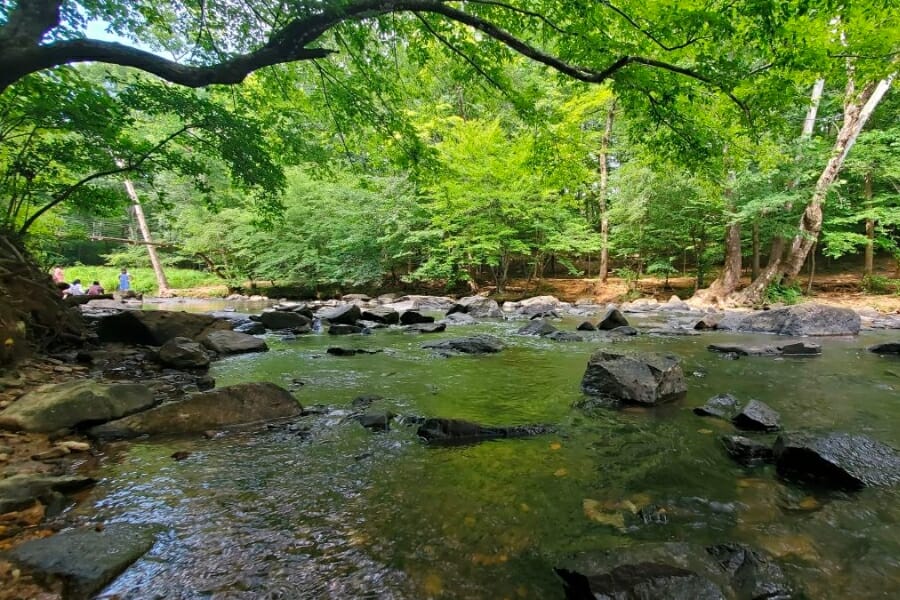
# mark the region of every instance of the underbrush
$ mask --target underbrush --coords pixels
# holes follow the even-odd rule
[[[886,276],[872,275],[868,275],[862,278],[861,288],[868,294],[878,294],[876,295],[893,294],[900,295],[900,279],[892,279]]]
[[[767,303],[771,304],[780,303],[788,305],[792,305],[797,303],[802,299],[803,293],[799,287],[795,286],[786,286],[779,284],[771,284],[766,290],[765,299]]]

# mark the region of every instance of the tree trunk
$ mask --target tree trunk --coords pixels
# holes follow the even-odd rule
[[[727,225],[724,242],[725,252],[723,271],[706,289],[699,289],[703,284],[700,268],[700,258],[698,258],[698,277],[697,284],[698,288],[693,297],[705,303],[720,303],[736,291],[740,283],[742,268],[741,223],[735,219]],[[734,191],[734,186],[736,179],[736,172],[730,171],[727,177],[728,182],[724,191],[726,212],[731,215],[735,212]]]
[[[138,196],[131,180],[127,179],[124,182],[127,193],[132,202],[132,210],[138,223],[141,234],[145,242],[150,260],[158,285],[158,295],[161,297],[166,297],[170,295],[169,285],[159,258]]]
[[[817,182],[811,199],[800,219],[797,235],[793,238],[787,257],[768,267],[741,295],[741,300],[745,303],[754,304],[760,302],[767,288],[771,283],[784,280],[789,282],[796,277],[806,260],[812,247],[817,241],[823,223],[823,206],[828,192],[836,179],[845,160],[866,122],[891,85],[895,75],[891,74],[888,78],[876,83],[870,82],[858,96],[854,92],[852,80],[848,85],[845,103],[843,125],[839,132],[830,158]]]
[[[871,277],[874,271],[874,249],[875,227],[875,220],[870,217],[866,218],[866,238],[864,276]],[[873,192],[872,185],[872,172],[868,171],[865,175],[864,180],[864,190],[867,208],[871,211],[872,205]]]
[[[614,121],[616,104],[615,99],[608,110],[601,146],[599,161],[600,176],[599,203],[601,222],[600,226],[601,240],[601,249],[599,277],[603,283],[607,282],[609,263],[609,249],[608,245],[609,225],[607,201],[609,172],[608,171],[608,153]]]
[[[751,280],[755,280],[759,276],[760,268],[760,229],[758,220],[753,222],[752,233],[752,252],[751,275]]]

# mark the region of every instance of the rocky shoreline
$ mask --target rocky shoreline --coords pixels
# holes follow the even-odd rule
[[[227,311],[207,315],[177,312],[131,310],[140,306],[103,300],[78,307],[93,330],[93,338],[82,348],[26,361],[0,379],[0,552],[43,538],[68,524],[58,518],[75,500],[74,494],[92,485],[91,473],[109,440],[154,435],[216,435],[221,430],[295,419],[305,411],[289,392],[272,384],[241,384],[218,389],[206,370],[214,359],[237,353],[268,351],[263,335],[287,339],[306,334],[365,335],[384,327],[400,328],[419,336],[485,320],[521,320],[520,335],[534,335],[561,342],[613,340],[639,335],[695,335],[702,331],[719,330],[798,336],[857,335],[861,329],[900,329],[900,315],[863,313],[813,304],[751,312],[719,312],[695,308],[675,298],[665,303],[641,300],[619,306],[561,302],[550,295],[502,304],[481,296],[462,298],[387,295],[375,299],[353,294],[336,301],[303,303],[282,301],[256,315]],[[860,487],[874,481],[896,484],[897,474],[879,480],[862,471],[854,453],[875,447],[865,438],[812,438],[792,434],[764,444],[735,435],[723,440],[726,450],[740,462],[776,461],[786,477],[821,479],[834,448],[843,448],[847,465],[841,487]],[[583,385],[587,396],[609,396],[626,403],[654,404],[678,398],[686,389],[677,358],[636,356],[602,350],[590,360]],[[0,599],[54,593],[69,597],[89,596],[131,563],[123,561],[119,569],[103,570],[89,582],[66,573],[49,579],[34,578],[17,566],[29,562],[21,557],[15,562],[0,560]],[[454,419],[406,418],[406,424],[419,424],[418,436],[430,442],[454,442],[540,434],[553,430],[546,425],[512,428],[485,426]],[[422,346],[444,356],[501,352],[504,344],[491,336],[472,336],[426,343]],[[783,355],[817,355],[817,344],[716,348],[732,358]],[[360,413],[353,418],[372,431],[386,429],[395,415]],[[746,406],[732,417],[737,425],[766,411]],[[573,331],[561,331],[555,324],[564,317],[587,319]],[[893,449],[877,446],[893,469],[899,461]],[[628,320],[629,314],[660,322],[635,328]],[[127,530],[140,548],[146,545],[146,534]],[[881,343],[873,352],[896,353],[898,345]],[[333,356],[353,356],[356,352],[334,346]],[[88,536],[84,539],[106,544],[104,536]],[[102,532],[104,524],[82,526]],[[809,455],[818,453],[823,460],[810,462]],[[137,551],[123,551],[125,559],[132,557]]]

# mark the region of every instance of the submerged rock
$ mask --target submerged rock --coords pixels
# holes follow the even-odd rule
[[[584,341],[584,338],[574,333],[561,331],[555,331],[543,337],[559,342],[579,342]]]
[[[100,438],[128,438],[144,435],[175,435],[195,433],[298,416],[302,413],[302,407],[289,392],[272,383],[244,383],[191,395],[183,400],[162,405],[155,408],[90,429],[91,435]]]
[[[729,543],[710,546],[707,550],[720,566],[731,578],[731,587],[738,599],[757,600],[789,600],[794,597],[793,591],[781,567],[760,552],[742,544]]]
[[[344,357],[349,356],[353,356],[361,354],[374,354],[384,351],[379,349],[375,350],[367,349],[359,349],[336,347],[329,347],[325,352],[330,355]]]
[[[753,466],[765,463],[773,462],[774,457],[773,452],[771,447],[761,442],[739,435],[727,435],[720,438],[720,439],[727,453],[736,461],[745,466]]]
[[[831,336],[858,335],[861,325],[861,318],[854,310],[810,303],[754,313],[741,319],[735,328],[740,331],[773,333],[781,335],[798,336]]]
[[[888,342],[869,346],[868,351],[881,355],[900,355],[900,342]]]
[[[821,354],[821,345],[812,343],[801,342],[779,345],[753,346],[741,344],[727,343],[711,344],[707,347],[709,351],[727,354],[736,354],[740,356],[816,356]]]
[[[190,339],[178,337],[168,341],[161,347],[158,353],[158,358],[162,364],[176,368],[204,368],[208,367],[211,360],[201,344]]]
[[[89,528],[66,531],[47,538],[31,540],[19,545],[7,554],[8,558],[36,578],[49,584],[62,582],[65,598],[76,599],[86,599],[92,597],[152,547],[160,528],[152,525],[140,525],[125,523],[113,523],[100,530]]]
[[[359,415],[354,418],[363,427],[372,431],[388,431],[390,428],[390,423],[396,415],[390,412],[385,412],[381,413]]]
[[[839,489],[858,489],[870,486],[892,486],[900,483],[900,454],[893,448],[865,436],[841,433],[813,434],[794,433],[779,435],[773,448],[778,473],[783,477],[816,483]]]
[[[618,401],[652,405],[682,397],[688,389],[678,360],[675,356],[651,353],[641,354],[628,354],[599,350],[591,356],[582,380],[582,390],[587,394],[609,398]]]
[[[662,563],[643,562],[635,564],[626,564],[615,567],[607,572],[587,576],[577,572],[559,568],[554,570],[563,581],[567,600],[620,600],[640,599],[655,600],[722,600],[726,598],[715,583],[689,570]]]
[[[333,324],[328,329],[328,335],[347,335],[362,334],[366,332],[366,329],[357,325],[341,324]]]
[[[501,340],[493,336],[485,335],[478,335],[469,337],[457,338],[428,342],[422,345],[422,348],[450,353],[477,354],[483,354],[496,353],[502,351],[505,347]]]
[[[541,425],[502,427],[486,426],[458,419],[430,418],[422,422],[416,434],[431,443],[465,443],[489,439],[523,437],[539,435],[553,431],[549,427]]]
[[[36,432],[51,432],[63,429],[94,425],[120,418],[151,407],[156,403],[150,388],[140,384],[123,384],[107,385],[88,380],[43,386],[23,396],[0,414],[0,428]]]
[[[779,414],[763,402],[756,400],[750,400],[732,419],[733,424],[740,429],[759,431],[778,431],[781,427]]]
[[[700,416],[712,416],[731,421],[730,420],[738,413],[740,406],[739,400],[731,394],[720,394],[708,400],[704,406],[694,408],[693,412]]]
[[[203,345],[219,354],[226,355],[256,352],[264,352],[269,350],[268,346],[264,340],[248,334],[234,331],[215,331],[204,335],[201,339]]]
[[[518,335],[547,336],[557,331],[557,329],[545,319],[540,319],[536,320],[532,320],[517,331]]]

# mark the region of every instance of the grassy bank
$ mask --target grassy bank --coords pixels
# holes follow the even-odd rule
[[[95,280],[100,282],[107,292],[113,292],[117,288],[120,269],[113,267],[83,266],[72,266],[64,269],[66,280],[70,282],[80,278],[85,289]],[[220,285],[223,281],[213,274],[190,269],[166,268],[165,272],[169,283],[169,287],[173,289],[182,289],[199,288]],[[156,293],[157,289],[156,279],[152,269],[137,267],[128,270],[132,277],[132,288],[135,292],[150,294]]]

